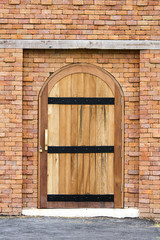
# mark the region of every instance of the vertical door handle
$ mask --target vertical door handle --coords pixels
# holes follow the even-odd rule
[[[42,146],[40,144],[39,151],[41,154],[43,150],[42,151]]]
[[[45,150],[48,150],[48,129],[45,129]]]

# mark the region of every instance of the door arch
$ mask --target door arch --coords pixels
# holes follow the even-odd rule
[[[122,157],[123,149],[123,93],[121,87],[112,75],[106,71],[96,66],[89,64],[71,64],[61,69],[50,76],[42,88],[39,97],[39,175],[38,204],[39,208],[88,207],[108,207],[123,208],[123,161]]]

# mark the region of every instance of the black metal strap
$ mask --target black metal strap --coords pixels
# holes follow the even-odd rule
[[[73,98],[67,97],[56,98],[54,97],[49,97],[48,100],[48,104],[65,104],[63,105],[67,104],[74,105],[80,104],[85,105],[83,104],[88,105],[114,105],[114,98],[83,98],[79,97],[81,98],[77,98],[71,97]]]
[[[114,195],[110,194],[104,195],[66,195],[50,194],[48,195],[47,196],[47,201],[60,201],[73,202],[71,201],[76,202],[88,202],[86,201],[91,202],[114,202]]]
[[[114,153],[114,146],[48,146],[48,153]]]

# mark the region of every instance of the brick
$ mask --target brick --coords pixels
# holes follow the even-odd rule
[[[129,156],[139,157],[137,156],[139,156],[139,152],[129,152]]]
[[[33,173],[33,171],[31,170],[24,170],[23,173],[25,175],[32,175]]]
[[[41,4],[44,5],[51,5],[53,0],[41,0]]]
[[[134,175],[138,175],[139,173],[139,171],[137,170],[130,170],[129,169],[128,174]]]
[[[132,20],[128,20],[130,21],[127,21],[127,25],[137,25],[137,21]]]
[[[73,5],[83,5],[84,1],[85,0],[73,0]]]
[[[103,3],[108,6],[113,6],[117,5],[117,1],[113,0],[107,0]]]
[[[40,4],[41,0],[31,0],[31,4]]]
[[[136,133],[129,133],[129,138],[133,138],[134,139],[139,138],[139,133],[138,132]]]
[[[142,203],[149,203],[149,199],[140,199],[139,202]]]
[[[131,115],[130,114],[129,119],[134,120],[138,120],[139,119],[139,115]]]
[[[155,96],[153,94],[153,100],[158,101],[160,101],[160,96],[159,95]]]
[[[29,77],[24,77],[24,81],[31,82],[33,81],[33,76],[27,76]]]
[[[160,57],[155,57],[157,58],[152,58],[150,59],[150,63],[156,64],[160,64]]]
[[[105,25],[105,21],[103,20],[96,20],[95,22],[94,20],[94,25]]]
[[[20,4],[20,0],[9,0],[9,4],[14,4],[12,5]]]
[[[160,138],[160,131],[156,131],[158,132],[153,132],[153,138]]]
[[[7,135],[3,132],[1,133],[0,134],[0,138],[6,137],[4,136]]]
[[[44,62],[44,58],[34,58],[34,62],[42,63],[41,62],[43,63]]]
[[[137,0],[137,5],[140,6],[147,6],[148,4],[148,0]]]
[[[128,193],[132,193],[137,194],[139,193],[139,189],[133,188],[129,188],[128,191]]]
[[[13,57],[7,57],[9,58],[5,58],[4,61],[4,62],[8,63],[12,63],[16,61],[17,60]]]
[[[160,208],[158,209],[153,209],[153,213],[156,214],[160,214]],[[159,217],[158,219],[160,219]]]

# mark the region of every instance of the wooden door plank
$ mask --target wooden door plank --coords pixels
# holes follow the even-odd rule
[[[101,153],[96,153],[96,194],[101,194]]]
[[[71,194],[78,194],[78,154],[71,154]]]
[[[47,168],[48,181],[47,188],[47,194],[58,194],[59,192],[59,155],[57,154],[48,154],[47,165],[48,163]]]
[[[53,167],[54,165],[53,172],[53,180],[52,178],[53,184],[53,192],[56,194],[60,193],[59,192],[59,154],[54,154],[53,157]]]
[[[72,194],[71,183],[72,179],[71,177],[72,171],[71,158],[71,154],[65,154],[66,168],[66,194]]]
[[[102,119],[102,105],[96,105],[96,146],[101,146],[102,144],[102,125],[103,123],[101,117]],[[96,156],[96,194],[101,194],[101,168],[102,164],[101,157],[101,153],[97,153]],[[100,82],[98,78],[98,80],[96,80],[96,97],[101,97],[102,92],[101,85],[101,80]]]
[[[101,155],[101,190],[101,194],[105,194],[106,191],[107,179],[106,162],[106,155],[107,154],[103,153]],[[107,145],[106,144],[105,140],[106,142],[105,130],[106,116],[105,107],[103,104],[101,107],[101,114],[100,112],[101,120],[101,129],[100,133],[101,137],[101,145],[103,146]]]
[[[47,194],[55,194],[53,187],[53,177],[54,179],[53,174],[53,166],[54,162],[53,164],[54,159],[54,155],[52,154],[48,154],[47,161]]]
[[[71,114],[72,110],[71,105],[66,105],[65,108],[65,118],[66,128],[66,132],[65,139],[66,137],[65,144],[67,146],[71,146],[71,133],[72,129]],[[65,154],[66,172],[66,194],[70,194],[72,193],[71,188],[71,180],[72,182],[71,175],[71,155],[72,154],[69,153]],[[72,94],[72,79],[70,74],[68,77],[67,75],[67,80],[65,93],[65,97],[70,97]]]
[[[109,106],[105,106],[107,114],[107,133],[106,135],[108,136],[107,140],[108,138],[107,144],[111,146],[115,145],[114,144],[115,128],[114,121],[115,123],[114,114],[115,110],[114,107],[115,109],[114,105],[107,105]]]
[[[101,136],[101,139],[99,141],[97,136],[97,138],[98,144],[103,145],[114,145],[114,139],[111,139],[110,141],[110,137],[113,138],[114,132],[114,119],[110,113],[109,108],[110,110],[110,106],[106,105],[104,107],[103,105],[100,111],[100,106],[97,107],[97,114],[99,117],[97,128],[98,128],[96,133],[100,136]],[[112,164],[111,162],[111,167],[109,164],[110,164],[108,161],[108,154],[102,154],[101,157],[101,194],[108,194],[108,185],[109,187],[112,183],[113,185],[112,178],[111,179],[107,176],[110,176],[109,171],[112,170],[111,173],[113,173],[113,169],[111,169]],[[108,85],[98,79],[96,83],[96,91],[97,97],[113,97],[113,94],[111,90]],[[114,107],[112,106],[111,111],[112,109],[114,114]],[[110,166],[109,168],[108,165]]]
[[[89,138],[90,146],[96,146],[96,106],[94,105],[90,105],[89,112]],[[90,153],[90,194],[95,194],[96,192],[95,186],[96,182],[96,154],[94,153]],[[96,77],[92,75],[90,75],[89,80],[89,97],[96,97]]]
[[[66,113],[66,106],[64,105],[59,105],[59,146],[65,146],[66,144],[66,123],[65,119]],[[66,155],[64,154],[59,154],[59,194],[65,194],[66,192],[66,158],[65,160]],[[59,97],[64,97],[66,96],[67,82],[66,77],[59,82]]]
[[[96,144],[99,145],[104,145],[102,146],[108,145],[108,131],[110,131],[108,127],[109,122],[108,121],[110,120],[108,114],[109,114],[108,110],[108,106],[100,105],[102,106],[96,106],[97,110],[96,115]],[[108,192],[107,187],[109,178],[108,180],[108,154],[106,154],[102,153],[100,157],[100,154],[96,155],[96,172],[100,179],[97,179],[97,177],[96,177],[96,181],[98,181],[96,185],[97,190],[95,190],[101,194],[107,194]],[[99,97],[113,97],[113,94],[111,90],[108,85],[104,82],[97,78],[96,85],[96,96]],[[101,172],[100,169],[97,168],[101,168]],[[114,144],[115,143],[111,144],[114,145]],[[99,191],[98,189],[99,187]]]
[[[84,159],[84,154],[78,154],[78,194],[84,194],[84,176],[83,178],[84,174],[84,161],[83,157]]]
[[[57,82],[51,90],[49,94],[48,93],[48,97],[59,97],[59,82]]]
[[[102,167],[101,172],[102,170],[101,175],[102,175],[101,178],[101,194],[108,194],[107,188],[108,182],[107,176],[108,176],[107,160],[107,153],[102,153],[101,155]]]
[[[108,85],[102,80],[100,78],[96,77],[96,97],[103,97],[101,98],[106,97],[114,97],[114,95],[112,91]]]
[[[78,194],[84,194],[84,155],[82,154],[78,154]],[[77,112],[78,110],[78,146],[82,146],[82,105],[78,105],[77,108],[78,108]]]
[[[47,166],[48,170],[48,182],[47,180],[48,188],[48,194],[58,194],[59,186],[59,159],[58,154],[48,154],[48,162]],[[48,135],[49,141],[49,146],[58,146],[59,144],[59,106],[57,105],[48,105],[48,131],[49,137]],[[49,97],[59,97],[59,83],[57,83],[52,89],[49,95]]]
[[[90,188],[89,193],[91,194],[95,194],[96,192],[95,188],[96,180],[96,155],[95,153],[91,153],[90,156]]]
[[[96,108],[96,145],[98,146],[102,146],[104,141],[104,116],[103,105],[97,105]],[[100,194],[103,193],[104,183],[103,185],[104,179],[104,159],[101,157],[104,156],[100,153],[97,153],[96,156],[96,194]],[[96,78],[96,97],[104,97],[106,87],[103,82],[98,78]]]
[[[48,105],[48,145],[51,146],[58,146],[59,144],[59,106],[57,105]],[[47,166],[48,172],[48,178],[47,182],[48,188],[48,194],[56,194],[58,193],[59,185],[59,156],[56,154],[48,154],[48,162]],[[49,97],[59,97],[59,83],[57,83],[53,88],[51,92],[50,93]]]
[[[99,153],[97,153],[96,156],[96,189],[97,194],[102,194],[104,190],[104,186],[105,187],[103,183],[104,181],[105,168],[105,160],[103,154]],[[102,146],[104,142],[104,106],[102,105],[97,105],[96,108],[96,145],[98,146]],[[103,161],[103,165],[102,163]]]
[[[58,146],[59,144],[59,106],[57,105],[48,105],[48,145],[51,146]],[[53,185],[56,186],[54,185],[58,184],[58,180],[57,176],[55,179],[55,175],[60,175],[55,171],[58,171],[57,164],[59,164],[58,162],[54,160],[54,158],[53,154],[48,154],[48,158],[47,167],[48,171],[47,180],[47,187],[49,192],[46,192],[49,194],[50,191],[50,194],[54,194],[54,191]],[[52,190],[53,192],[51,192],[51,188]]]
[[[89,119],[90,110],[89,112],[90,106],[88,105],[83,105],[82,110],[83,113],[82,118],[82,144],[85,146],[89,146],[90,142],[89,129],[89,124],[90,117]],[[90,155],[88,154],[84,154],[84,194],[85,194],[89,193],[90,189]],[[87,75],[84,75],[84,97],[88,97],[89,95],[89,79]]]
[[[77,105],[72,105],[71,108],[71,129],[72,127],[71,136],[71,146],[77,146],[78,142],[78,109]],[[72,154],[71,157],[71,190],[72,194],[77,194],[78,192],[78,154]],[[72,84],[72,97],[77,97],[78,93],[78,84],[79,78],[78,74],[73,74],[72,76],[71,74]]]
[[[106,167],[107,167],[107,183],[108,181],[107,188],[107,193],[110,194],[114,194],[114,154],[112,153],[108,153],[108,159]]]
[[[78,194],[84,194],[84,154],[78,154]],[[77,142],[78,146],[82,146],[83,145],[82,142],[82,105],[77,105],[78,123],[78,137]],[[81,73],[79,74],[78,75],[77,85],[78,87],[76,95],[78,97],[83,97],[84,95],[84,75],[85,74]]]
[[[88,160],[90,160],[89,156],[90,158],[89,154],[85,153],[87,154],[84,154],[84,194],[89,194],[90,186],[90,161]]]
[[[109,182],[108,175],[108,153],[104,153],[106,154],[103,154],[104,161],[103,165],[105,166],[102,169],[102,174],[103,190],[104,194],[108,194],[108,183],[109,185],[108,180]],[[108,128],[108,105],[104,105],[104,128],[103,141],[103,145],[108,145],[108,138],[109,138],[107,134]]]

